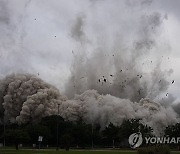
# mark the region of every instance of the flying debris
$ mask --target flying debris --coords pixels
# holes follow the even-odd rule
[[[103,81],[106,82],[107,82],[107,78],[106,80],[105,76],[103,76]]]
[[[158,36],[163,23],[161,13],[149,12],[147,18],[144,18],[144,14],[136,14],[138,15],[140,26],[134,31],[139,32],[131,39],[132,43],[126,42],[126,38],[122,40],[124,43],[119,44],[118,40],[112,41],[116,43],[112,46],[107,40],[107,46],[103,44],[104,40],[101,42],[103,46],[91,46],[95,51],[90,55],[86,55],[80,51],[80,57],[75,58],[73,64],[70,78],[65,87],[65,93],[68,97],[73,98],[73,96],[80,93],[80,91],[85,92],[80,96],[76,96],[75,100],[69,100],[74,105],[76,101],[80,104],[80,114],[82,108],[86,105],[88,106],[86,111],[91,110],[88,107],[93,105],[91,112],[83,117],[94,119],[95,122],[102,118],[98,116],[108,117],[107,111],[115,122],[118,117],[118,113],[122,113],[123,117],[129,118],[138,117],[137,115],[133,116],[134,112],[130,112],[134,109],[142,115],[142,119],[146,119],[148,124],[151,124],[155,127],[162,128],[161,125],[165,126],[173,121],[167,119],[171,117],[162,117],[168,115],[175,115],[175,112],[157,107],[158,112],[157,115],[153,113],[147,114],[151,110],[151,106],[158,106],[146,100],[140,108],[138,103],[142,96],[146,98],[150,97],[151,101],[163,95],[166,99],[166,92],[168,92],[169,84],[171,84],[172,79],[168,82],[168,74],[165,69],[161,70],[161,63],[158,63],[163,59],[161,58],[163,51],[159,50],[160,59],[157,57],[151,57],[151,55],[156,55],[156,50],[149,50],[152,48],[156,48],[156,44],[160,45],[157,49],[161,49],[161,44],[157,44],[160,38]],[[87,24],[80,16],[72,27],[72,38],[80,43],[87,42],[86,32],[86,28],[82,28]],[[126,112],[123,112],[122,107],[118,107],[121,111],[117,110],[117,117],[112,115],[115,111],[114,108],[109,106],[108,103],[113,103],[116,109],[118,105],[121,105],[121,99],[126,102],[124,107]],[[86,75],[88,79],[86,84],[79,81],[79,77],[84,76],[85,71],[89,72]],[[77,86],[76,91],[72,89],[73,79],[74,75]],[[140,30],[144,26],[150,28],[142,34]],[[83,56],[85,56],[83,66],[79,59]],[[110,122],[111,120],[106,119],[101,121],[101,125],[103,123]],[[144,62],[150,68],[145,68],[141,65]],[[91,88],[97,90],[98,93],[90,92]],[[101,108],[106,108],[106,112],[102,112]],[[73,106],[69,114],[72,112],[74,114]],[[125,35],[123,36],[129,39],[129,35]],[[98,108],[98,104],[104,104]],[[120,51],[116,52],[117,46]],[[125,84],[124,80],[129,78]],[[110,74],[113,74],[113,78],[111,78]],[[84,98],[89,99],[85,102]],[[97,84],[94,84],[94,78]],[[158,83],[161,78],[161,84]],[[91,117],[92,113],[96,114]],[[128,20],[128,24],[132,21]],[[89,100],[93,100],[91,104]],[[143,106],[147,109],[143,110]],[[124,115],[128,113],[128,117]],[[155,30],[152,30],[152,25]],[[106,97],[109,99],[102,99]],[[110,87],[110,81],[112,84]],[[120,117],[119,121],[122,121]],[[157,67],[152,67],[154,65]],[[102,84],[105,86],[100,86]],[[111,102],[111,97],[113,97]],[[107,52],[103,51],[107,50]],[[145,112],[141,112],[141,110]]]
[[[122,89],[126,87],[126,86],[122,84],[122,85],[119,86],[122,88]]]
[[[101,83],[102,83],[103,86],[104,81],[106,84],[107,80],[104,75],[101,79],[98,79],[98,82]]]
[[[176,82],[174,80],[170,83],[174,84]]]
[[[142,75],[138,75],[140,74],[136,75],[140,78],[142,78]]]
[[[3,115],[13,123],[17,122],[21,124],[29,122],[30,120],[35,121],[40,121],[44,116],[54,115],[58,114],[57,107],[60,103],[59,112],[61,116],[67,120],[73,121],[77,120],[80,114],[88,124],[93,122],[99,124],[102,128],[111,122],[120,126],[125,116],[127,119],[138,118],[143,119],[143,122],[152,127],[156,133],[161,132],[162,129],[168,125],[176,121],[176,118],[174,112],[159,105],[158,104],[147,99],[142,99],[137,103],[133,102],[128,99],[124,99],[107,94],[105,95],[101,95],[95,90],[87,90],[81,94],[74,97],[74,99],[69,100],[64,96],[60,94],[58,90],[54,87],[46,83],[42,80],[32,75],[26,74],[20,74],[16,75],[7,76],[4,80],[0,80],[1,87],[0,88],[0,105],[5,110],[0,110],[0,115]],[[127,87],[125,85],[121,85],[122,90]],[[2,121],[3,116],[0,116],[0,121]],[[141,89],[137,92],[141,95]],[[107,81],[104,77],[103,82]],[[137,112],[138,110],[143,112]],[[145,115],[141,113],[146,113]]]

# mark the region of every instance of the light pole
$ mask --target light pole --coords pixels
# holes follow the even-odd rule
[[[92,125],[92,150],[94,148],[93,135],[93,122]]]
[[[115,147],[115,140],[113,138],[113,150]]]
[[[58,109],[57,122],[57,140],[56,151],[60,150],[59,149],[59,126],[58,122],[59,114],[59,105],[61,104],[58,104]]]
[[[3,119],[4,129],[4,138],[3,142],[5,143],[3,143],[5,148],[6,143],[5,136],[6,130],[5,119],[5,115]]]

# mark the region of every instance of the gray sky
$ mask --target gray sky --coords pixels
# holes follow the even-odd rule
[[[6,75],[11,73],[24,72],[30,73],[38,75],[47,82],[51,83],[60,89],[60,91],[64,91],[65,84],[70,76],[73,60],[73,56],[83,52],[89,57],[101,47],[109,52],[113,52],[113,45],[117,40],[120,42],[132,43],[139,35],[138,34],[141,26],[139,20],[141,16],[154,12],[158,12],[163,17],[163,22],[157,33],[157,37],[158,47],[154,49],[154,50],[150,56],[153,61],[157,56],[161,55],[165,57],[162,61],[162,70],[173,68],[173,73],[168,77],[169,81],[175,80],[175,84],[169,87],[168,92],[179,98],[180,84],[180,72],[179,68],[180,64],[180,28],[180,9],[180,0],[154,0],[156,1],[147,0],[75,0],[0,0],[0,78],[2,78]]]

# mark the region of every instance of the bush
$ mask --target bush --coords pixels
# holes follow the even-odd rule
[[[66,151],[69,151],[72,140],[72,137],[70,135],[66,134],[62,136],[62,140],[64,147]]]
[[[157,145],[158,146],[152,146],[141,148],[138,149],[138,153],[141,154],[170,154],[170,150],[169,147],[165,145],[161,146]]]

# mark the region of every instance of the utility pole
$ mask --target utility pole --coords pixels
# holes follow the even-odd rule
[[[94,148],[93,137],[93,122],[92,125],[92,150]]]
[[[115,149],[115,140],[113,138],[113,149]]]
[[[59,149],[59,124],[58,122],[59,118],[58,120],[59,116],[59,105],[61,104],[58,104],[58,109],[57,122],[57,140],[56,151],[60,150]]]
[[[6,142],[5,137],[6,129],[5,118],[5,114],[3,120],[4,132],[4,138],[3,142],[4,148],[6,146]]]

